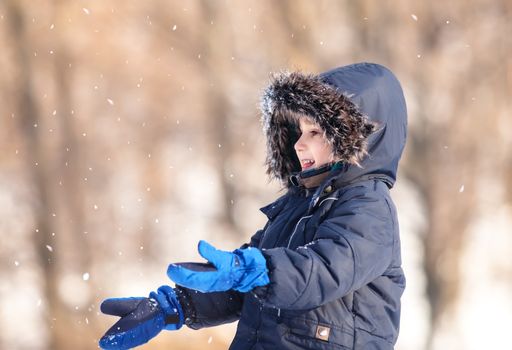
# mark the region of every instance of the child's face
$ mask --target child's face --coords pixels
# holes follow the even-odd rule
[[[323,130],[316,124],[305,118],[299,118],[301,135],[294,146],[298,158],[299,158],[301,165],[303,171],[307,169],[317,168],[333,161],[332,150],[332,146],[325,140]]]

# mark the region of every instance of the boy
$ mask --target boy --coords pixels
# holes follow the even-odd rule
[[[400,314],[400,298],[405,287],[405,278],[401,268],[400,243],[396,210],[389,194],[395,182],[398,163],[405,144],[407,123],[405,102],[399,82],[389,70],[377,64],[360,63],[331,70],[318,76],[306,75],[297,72],[278,75],[266,90],[262,100],[263,127],[267,138],[267,173],[282,182],[287,190],[283,196],[260,210],[269,217],[267,224],[252,237],[250,243],[232,252],[218,250],[202,240],[198,247],[199,253],[207,260],[208,264],[186,263],[169,265],[168,275],[176,284],[176,288],[163,286],[146,298],[108,299],[102,305],[102,312],[122,317],[99,342],[104,349],[126,349],[146,342],[163,329],[178,329],[184,324],[194,329],[240,320],[231,349],[392,349],[397,340]]]

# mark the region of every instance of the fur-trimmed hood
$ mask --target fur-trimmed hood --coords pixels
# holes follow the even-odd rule
[[[334,155],[344,163],[341,176],[347,181],[365,175],[382,178],[391,188],[395,182],[398,163],[405,145],[407,120],[405,101],[399,82],[386,67],[365,62],[337,68],[318,75],[303,74],[299,72],[281,73],[274,76],[262,95],[261,104],[263,130],[267,140],[267,173],[273,178],[281,180],[284,184],[289,186],[289,176],[300,171],[301,167],[293,146],[300,135],[296,116],[307,115],[324,130],[327,141],[332,145]]]

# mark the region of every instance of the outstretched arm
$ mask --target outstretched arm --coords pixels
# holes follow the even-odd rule
[[[236,321],[240,318],[240,314],[243,302],[243,293],[231,290],[232,291],[205,293],[193,290],[177,285],[175,289],[177,295],[184,312],[184,322],[189,328],[198,329],[215,326]]]

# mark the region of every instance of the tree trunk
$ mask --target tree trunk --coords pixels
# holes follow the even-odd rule
[[[45,150],[45,140],[41,137],[39,125],[41,118],[35,98],[32,78],[33,74],[29,51],[32,46],[26,35],[26,27],[22,9],[17,0],[6,0],[6,11],[12,38],[13,51],[18,63],[18,85],[16,89],[18,93],[17,112],[20,130],[26,141],[27,155],[27,170],[30,174],[34,185],[36,201],[33,209],[34,213],[36,228],[33,232],[32,240],[43,275],[42,280],[43,284],[42,291],[47,304],[47,313],[44,318],[49,332],[46,347],[50,349],[58,349],[58,331],[54,321],[59,319],[62,306],[57,295],[57,262],[51,250],[55,250],[55,241],[51,234],[56,231],[56,222],[52,218],[52,210],[57,202],[53,196],[52,185],[49,178],[51,166]]]

